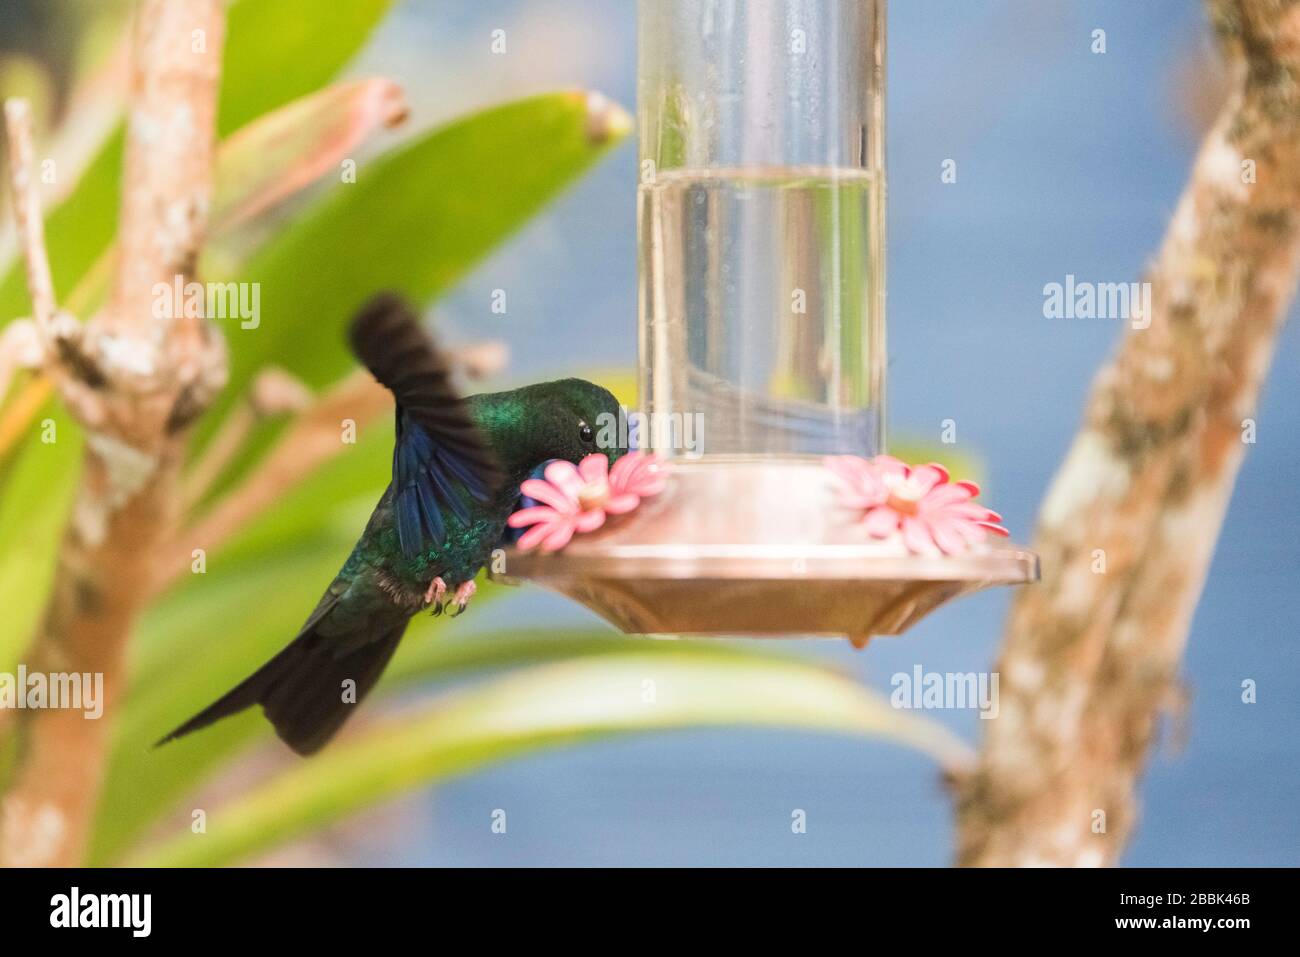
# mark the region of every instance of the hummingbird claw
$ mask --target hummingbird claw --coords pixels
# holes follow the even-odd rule
[[[435,577],[429,585],[424,597],[427,605],[431,604],[440,605],[447,590],[447,586],[444,580],[440,577]],[[438,610],[433,613],[437,614]]]
[[[476,584],[472,580],[461,583],[456,589],[454,597],[454,602],[448,604],[454,604],[455,610],[448,613],[450,617],[457,617],[465,611],[470,600],[476,592]]]

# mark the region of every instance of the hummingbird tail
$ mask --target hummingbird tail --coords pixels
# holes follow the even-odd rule
[[[311,628],[305,631],[266,664],[217,701],[159,740],[155,747],[201,729],[259,703],[281,739],[300,756],[315,753],[329,741],[380,677],[406,629],[406,620],[340,654],[340,635],[324,639]]]

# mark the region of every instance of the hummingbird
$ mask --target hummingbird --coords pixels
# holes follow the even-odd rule
[[[396,400],[395,437],[391,479],[352,551],[295,638],[273,658],[221,698],[162,738],[159,746],[259,703],[280,738],[300,756],[315,753],[331,739],[383,672],[413,616],[427,608],[455,616],[463,612],[477,589],[473,580],[506,535],[507,520],[520,499],[519,484],[552,459],[576,463],[599,450],[612,462],[627,451],[614,439],[598,450],[597,437],[625,432],[603,428],[604,422],[619,422],[620,404],[608,390],[582,379],[568,378],[501,392],[460,397],[453,386],[448,365],[406,301],[391,293],[380,293],[365,304],[349,324],[351,350]]]

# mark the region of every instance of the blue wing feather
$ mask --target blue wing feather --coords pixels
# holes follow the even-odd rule
[[[399,540],[403,554],[408,557],[414,557],[420,553],[420,544],[423,539],[422,520],[417,500],[409,491],[397,494],[394,500],[394,511]]]
[[[439,545],[445,539],[446,525],[443,517],[441,503],[431,484],[425,481],[418,481],[412,486],[418,502],[422,529],[426,538]]]
[[[462,490],[456,487],[453,479],[446,474],[447,470],[445,462],[446,456],[436,453],[426,472],[438,500],[448,506],[458,519],[464,524],[469,524],[470,520],[469,510],[465,502]]]
[[[470,494],[481,500],[486,497],[486,488],[470,467],[458,460],[453,452],[437,444],[424,428],[399,408],[397,415],[397,434],[394,450],[393,471],[395,520],[402,554],[411,559],[446,541],[448,518],[454,518],[464,525],[470,524],[471,518],[465,497]]]
[[[448,472],[461,482],[471,495],[480,501],[487,501],[491,496],[491,492],[480,474],[470,466],[460,461],[453,455],[440,452],[440,460]]]

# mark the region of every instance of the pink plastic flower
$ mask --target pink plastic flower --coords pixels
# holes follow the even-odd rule
[[[508,525],[513,528],[532,527],[519,538],[517,549],[526,551],[540,545],[543,552],[553,552],[565,546],[576,532],[591,532],[602,526],[607,515],[623,514],[636,508],[642,499],[660,493],[666,484],[666,471],[658,455],[634,451],[619,458],[611,469],[604,454],[587,455],[576,467],[569,461],[554,461],[544,469],[544,479],[528,479],[520,485],[521,493],[543,504],[521,509],[509,516]]]
[[[882,455],[870,460],[849,456],[828,457],[825,464],[840,480],[840,504],[861,513],[862,526],[870,536],[881,539],[900,533],[905,547],[913,553],[955,555],[984,540],[987,533],[1008,536],[999,514],[972,501],[979,493],[979,487],[970,481],[950,482],[948,472],[938,464],[911,466],[889,456]]]

